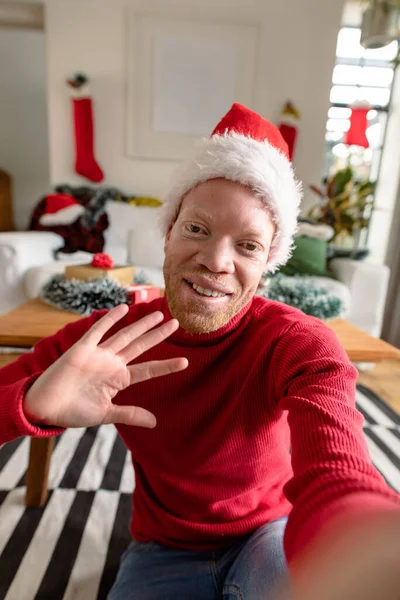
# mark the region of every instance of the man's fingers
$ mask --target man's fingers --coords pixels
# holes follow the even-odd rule
[[[118,406],[112,404],[105,419],[103,420],[102,424],[123,424],[131,426],[136,426],[150,428],[154,428],[156,425],[156,418],[152,413],[140,407],[132,406]]]
[[[175,358],[165,360],[142,363],[128,367],[131,377],[131,384],[157,377],[177,372],[183,370],[188,366],[188,362],[186,358]],[[131,426],[138,426],[152,428],[156,427],[156,418],[152,413],[140,407],[132,406],[119,406],[111,404],[107,414],[102,423],[105,424],[123,424]]]
[[[119,355],[123,360],[127,364],[145,352],[163,341],[175,331],[179,326],[177,319],[172,319],[159,327],[141,336],[129,344],[119,352]]]
[[[181,371],[187,368],[188,362],[186,358],[174,358],[160,361],[152,361],[133,365],[128,367],[131,377],[131,383],[133,384],[153,378],[170,374]]]
[[[82,338],[82,341],[89,342],[94,345],[98,344],[106,333],[120,320],[127,314],[129,307],[125,304],[121,304],[111,310],[91,327]]]
[[[100,346],[116,354],[123,350],[125,348],[132,342],[160,323],[164,317],[160,311],[157,311],[148,315],[134,323],[120,330],[102,344]]]

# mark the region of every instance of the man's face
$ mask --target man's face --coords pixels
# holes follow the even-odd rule
[[[166,237],[164,271],[167,298],[171,313],[185,330],[191,333],[211,332],[225,325],[249,302],[256,290],[265,267],[274,233],[274,225],[263,201],[256,197],[251,189],[224,179],[214,179],[201,184],[187,194],[183,201],[178,217]]]

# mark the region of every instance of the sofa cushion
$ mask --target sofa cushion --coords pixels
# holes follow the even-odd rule
[[[105,241],[104,252],[111,254],[112,249],[125,247],[128,248],[130,243],[130,233],[133,229],[138,232],[148,232],[159,231],[158,220],[159,208],[146,206],[137,206],[122,202],[114,201],[108,201],[105,208],[109,221],[109,226],[105,233]],[[128,260],[133,261],[132,257],[128,254]]]
[[[130,264],[128,256],[128,248],[126,244],[122,246],[108,244],[106,253],[111,257],[113,261],[115,266],[124,266]]]
[[[157,229],[146,229],[141,227],[138,222],[129,233],[128,251],[129,261],[134,265],[143,265],[155,268],[162,269],[164,258],[164,241],[159,230]]]
[[[56,261],[56,262],[31,268],[25,273],[24,283],[25,293],[28,299],[39,297],[43,286],[44,286],[53,275],[62,274],[65,272],[66,261]]]
[[[113,201],[109,200],[106,204],[105,208],[109,221],[109,226],[104,234],[105,239],[104,252],[109,253],[109,247],[127,247],[128,241],[128,235],[134,219],[134,211],[132,211],[132,207],[126,203]]]
[[[305,236],[300,236],[295,238],[295,247],[292,256],[286,264],[280,268],[280,272],[288,276],[295,275],[305,275],[329,277],[331,276],[327,266],[327,241]]]
[[[145,266],[139,265],[135,265],[135,283],[148,283],[160,288],[163,289],[165,288],[164,276],[163,275],[163,270],[159,268]]]
[[[63,238],[57,234],[52,232],[47,232],[22,231],[18,232],[0,232],[0,245],[3,247],[9,247],[21,263],[21,268],[25,257],[28,263],[32,263],[32,252],[34,252],[36,262],[44,261],[48,261],[52,259],[55,251],[59,249],[63,244]]]

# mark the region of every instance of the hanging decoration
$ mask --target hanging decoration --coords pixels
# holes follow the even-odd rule
[[[87,76],[81,73],[77,73],[71,78],[66,81],[72,92],[72,102],[75,138],[75,169],[78,174],[97,184],[105,178],[102,170],[96,160],[94,154],[94,130],[93,103],[88,91],[88,80]]]
[[[293,159],[298,132],[298,122],[300,119],[300,113],[291,101],[287,101],[281,113],[280,122],[278,128],[287,144],[289,149],[289,159]]]
[[[370,105],[366,103],[353,104],[350,120],[350,127],[345,136],[345,144],[359,146],[365,148],[369,148],[370,146],[366,133],[368,122],[367,117],[368,113],[371,109]]]

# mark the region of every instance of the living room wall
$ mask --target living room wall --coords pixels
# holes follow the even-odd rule
[[[337,36],[341,18],[343,2],[339,0],[279,0],[149,0],[53,0],[46,3],[49,129],[50,135],[50,171],[52,184],[66,181],[84,183],[73,171],[73,143],[70,100],[65,81],[75,70],[87,73],[91,80],[91,92],[95,103],[97,159],[107,175],[104,184],[117,186],[129,193],[162,196],[175,165],[174,161],[136,160],[129,157],[126,150],[127,126],[126,116],[127,88],[127,9],[133,7],[148,13],[168,15],[169,11],[196,7],[204,19],[213,20],[217,11],[226,23],[241,16],[259,23],[261,31],[258,44],[254,109],[277,123],[282,105],[288,99],[293,100],[302,112],[301,129],[295,159],[295,165],[298,175],[306,185],[320,181],[323,161],[325,128]]]
[[[46,99],[46,69],[45,36],[43,31],[26,29],[0,28],[0,163],[0,167],[11,175],[13,182],[13,201],[14,223],[18,229],[27,227],[32,207],[43,194],[48,192],[50,188]]]

